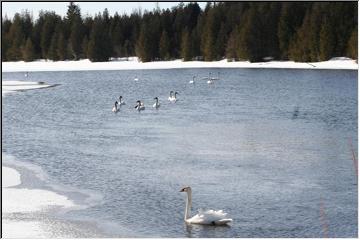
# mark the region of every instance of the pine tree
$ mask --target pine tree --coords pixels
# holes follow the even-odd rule
[[[190,61],[191,59],[191,44],[188,30],[186,29],[185,28],[182,34],[181,49],[181,57],[182,57],[184,61]]]
[[[352,32],[352,33],[348,41],[347,53],[347,57],[348,56],[353,59],[358,59],[358,34],[357,25]]]
[[[67,59],[67,46],[63,32],[60,32],[59,35],[57,43],[57,55],[59,58],[59,60],[63,60]]]
[[[136,54],[142,62],[146,62],[151,61],[151,50],[149,38],[149,33],[148,28],[149,30],[147,23],[143,23],[142,27],[141,28],[140,33],[136,46]]]
[[[18,14],[15,14],[13,22],[9,30],[9,42],[10,46],[6,54],[7,58],[10,60],[21,60],[22,57],[22,53],[21,48],[22,48],[25,41],[25,36],[22,27],[20,14],[16,13]]]
[[[69,7],[68,5],[67,18],[68,26],[70,30],[70,38],[69,36],[70,50],[71,54],[74,60],[78,60],[81,54],[82,50],[82,46],[81,46],[84,33],[83,32],[83,27],[82,23],[80,7],[72,2],[71,1]]]
[[[167,30],[163,30],[160,40],[159,46],[159,50],[160,58],[164,60],[169,60],[170,58],[170,43],[168,35],[166,31]]]
[[[87,54],[89,42],[87,36],[85,35],[82,42],[82,57],[84,58],[88,58],[88,54]]]
[[[233,31],[231,33],[228,39],[226,46],[226,58],[230,61],[237,59],[237,55],[236,51],[237,45],[237,36],[239,35],[237,30],[238,28],[239,27],[235,27]]]
[[[320,36],[319,43],[319,51],[320,49],[319,59],[320,61],[324,61],[328,60],[332,57],[334,53],[335,39],[334,33],[332,31],[333,29],[329,18],[325,17],[325,18],[321,26]]]
[[[26,41],[25,47],[23,53],[23,57],[24,61],[29,62],[29,61],[33,61],[35,58],[35,52],[34,47],[30,38],[30,36]]]
[[[96,16],[98,17],[95,17],[93,26],[88,45],[88,49],[87,53],[90,60],[94,62],[107,61],[108,61],[111,55],[112,51],[111,40],[109,37],[108,32],[104,31],[105,28],[106,30],[106,24],[104,20],[101,16]]]
[[[60,59],[59,58],[57,52],[58,35],[57,33],[54,33],[51,39],[51,42],[48,50],[47,57],[48,55],[48,59],[56,61]]]

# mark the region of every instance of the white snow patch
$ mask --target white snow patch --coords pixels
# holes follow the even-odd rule
[[[19,172],[18,172],[14,169],[7,167],[2,167],[2,187],[5,188],[15,186],[20,184],[21,183],[20,176]]]
[[[29,90],[34,89],[47,88],[51,86],[52,85],[45,84],[42,82],[34,82],[16,81],[12,80],[6,81],[2,81],[2,96],[6,95],[6,94],[15,92],[16,91]]]
[[[127,59],[126,58],[114,59],[108,62],[92,62],[87,59],[76,61],[49,61],[41,60],[30,62],[19,61],[17,62],[2,62],[3,72],[21,72],[44,71],[75,71],[98,70],[125,70],[148,69],[167,69],[190,68],[273,68],[318,69],[358,69],[358,65],[356,61],[345,57],[335,58],[328,61],[307,63],[288,61],[276,61],[252,63],[248,61],[228,62],[226,59],[219,61],[206,62],[202,61],[191,61],[185,62],[181,60],[145,62],[145,63],[139,61],[137,57],[131,57]]]

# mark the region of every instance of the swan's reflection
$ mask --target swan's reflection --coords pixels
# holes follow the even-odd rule
[[[185,224],[186,233],[186,237],[190,238],[193,237],[192,231],[192,227],[193,228],[191,224],[186,224],[185,222],[184,226]]]
[[[225,232],[223,231],[227,231],[231,229],[231,227],[227,225],[219,226],[202,225],[188,224],[184,223],[186,232],[186,237],[190,238],[195,237],[206,238],[219,237]]]

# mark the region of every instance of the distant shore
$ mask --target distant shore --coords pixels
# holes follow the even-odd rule
[[[185,62],[181,60],[147,62],[144,63],[139,61],[137,57],[128,57],[130,58],[115,59],[108,62],[92,62],[87,59],[76,61],[59,61],[41,60],[30,62],[19,61],[17,62],[2,62],[2,72],[25,72],[48,71],[79,71],[102,70],[125,70],[158,69],[169,69],[192,68],[265,68],[288,69],[333,69],[356,70],[358,69],[358,63],[354,60],[345,57],[335,58],[328,61],[320,62],[311,62],[311,63],[287,61],[275,61],[251,63],[247,61],[229,62],[226,60],[208,62],[200,61],[191,61]]]

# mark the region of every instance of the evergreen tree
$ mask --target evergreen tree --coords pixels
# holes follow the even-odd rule
[[[147,31],[148,28],[146,23],[144,23],[141,28],[140,33],[136,46],[136,54],[142,62],[146,62],[151,61],[150,52],[149,39],[148,41],[149,34],[147,33],[148,29]]]
[[[81,46],[84,33],[83,34],[83,30],[80,7],[72,2],[71,1],[69,7],[68,5],[67,18],[68,26],[70,30],[70,35],[69,39],[70,45],[70,51],[73,58],[75,60],[79,59],[80,56],[82,51],[82,46]]]
[[[333,27],[332,29],[331,23],[329,18],[325,18],[321,26],[320,36],[319,43],[320,56],[319,61],[324,61],[328,60],[332,57],[334,53],[335,41],[335,37],[333,32],[332,31]]]
[[[357,25],[352,32],[352,33],[348,41],[347,53],[347,57],[348,56],[353,59],[358,59],[358,30]]]
[[[82,57],[85,58],[89,57],[88,56],[88,52],[87,54],[88,50],[88,46],[89,42],[87,36],[85,35],[82,42],[82,55],[83,53]]]
[[[95,17],[90,38],[88,45],[88,51],[87,51],[89,59],[94,62],[107,61],[108,61],[111,55],[112,51],[111,40],[109,37],[108,32],[103,31],[106,29],[106,24],[104,20],[101,15]]]
[[[53,34],[55,31],[56,24],[60,21],[60,17],[53,12],[45,12],[44,17],[44,23],[42,27],[41,37],[40,44],[42,52],[42,57],[45,59],[49,58],[48,53],[48,52],[51,42]]]
[[[59,58],[57,52],[58,35],[57,33],[54,33],[52,36],[50,45],[48,50],[48,54],[47,55],[50,60],[54,60],[55,61],[59,60]]]
[[[181,56],[186,60],[194,59],[210,61],[220,59],[225,56],[230,59],[241,59],[253,61],[264,61],[265,57],[271,57],[275,59],[289,59],[297,61],[314,61],[325,60],[338,56],[348,56],[357,57],[357,38],[355,29],[357,28],[357,2],[300,2],[208,2],[204,10],[200,9],[197,3],[180,4],[172,9],[147,11],[134,11],[130,16],[125,14],[121,15],[117,14],[111,17],[107,9],[94,17],[88,16],[82,18],[79,6],[71,2],[68,7],[66,17],[62,18],[53,12],[41,11],[35,22],[27,10],[15,15],[12,20],[3,17],[2,26],[2,61],[27,60],[41,58],[58,59],[62,60],[71,59],[76,60],[87,56],[94,61],[106,61],[111,57],[132,56],[136,55],[143,61],[177,58]]]
[[[226,46],[226,58],[229,60],[233,60],[237,59],[237,55],[236,51],[237,47],[237,36],[239,35],[237,30],[238,28],[236,27],[231,33],[228,39]]]
[[[182,57],[184,61],[190,61],[191,59],[191,44],[188,30],[186,29],[185,29],[182,34],[181,51],[181,57]]]
[[[57,55],[59,58],[59,60],[63,60],[67,59],[67,45],[65,40],[64,33],[60,31],[57,43]]]
[[[170,43],[168,35],[166,31],[167,30],[163,30],[160,40],[159,47],[160,58],[164,60],[169,60],[170,58]]]
[[[25,46],[23,53],[23,57],[24,61],[29,62],[29,61],[33,61],[35,58],[35,52],[34,47],[32,43],[30,36],[29,38],[27,38]]]
[[[24,32],[22,28],[22,21],[20,16],[21,15],[17,13],[14,17],[13,22],[9,30],[9,42],[10,46],[6,54],[7,58],[8,59],[13,61],[20,60],[21,60],[22,56],[22,52],[21,49],[25,41],[25,37]]]

